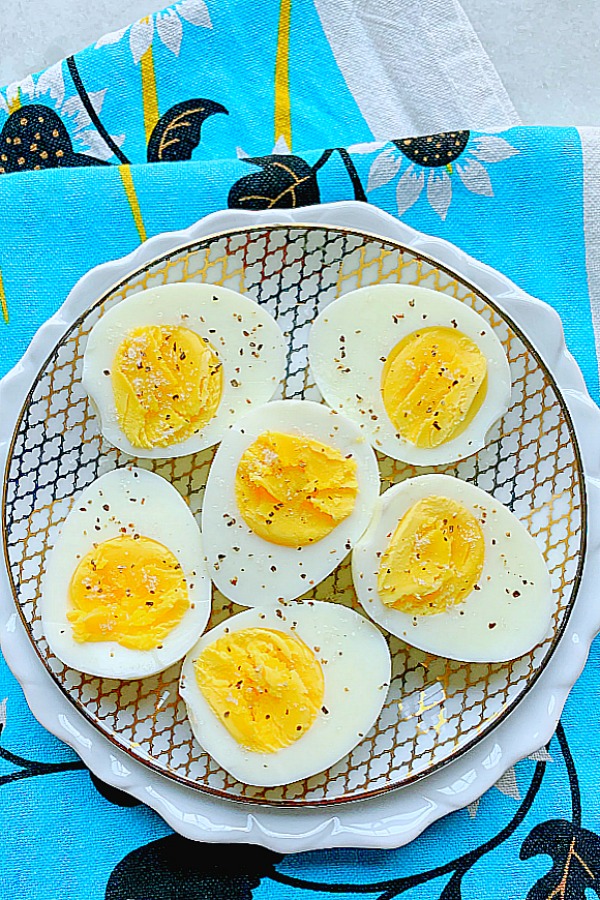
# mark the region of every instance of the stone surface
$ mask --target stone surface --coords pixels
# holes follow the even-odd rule
[[[461,0],[463,7],[506,88],[508,94],[525,124],[574,125],[600,125],[600,83],[596,75],[600,58],[600,5],[594,0]]]

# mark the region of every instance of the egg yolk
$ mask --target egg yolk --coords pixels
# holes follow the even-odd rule
[[[306,437],[265,431],[243,453],[236,472],[235,489],[238,508],[246,524],[260,537],[275,544],[299,547],[319,541],[353,512],[358,489],[356,460],[343,456],[337,449]]]
[[[69,587],[70,608],[66,616],[72,625],[74,638],[77,642],[115,641],[123,647],[139,650],[152,650],[160,647],[168,634],[182,619],[189,606],[188,588],[182,568],[173,553],[159,542],[147,537],[123,535],[98,544],[81,559],[72,577]]]
[[[112,367],[112,384],[118,421],[125,435],[133,446],[146,449],[166,446],[183,441],[202,429],[216,413],[222,394],[222,366],[215,351],[208,341],[189,329],[178,326],[151,325],[137,328],[128,333],[118,348]]]
[[[468,425],[480,408],[487,390],[487,359],[472,339],[452,328],[432,327],[411,333],[397,344],[387,358],[382,375],[381,391],[385,409],[399,436],[421,448],[434,448],[458,436]]]
[[[324,679],[321,665],[311,649],[297,637],[276,630],[250,628],[221,637],[204,649],[194,664],[198,686],[210,707],[235,740],[249,750],[262,753],[275,752],[293,744],[311,727],[323,705]]]
[[[378,593],[385,605],[413,615],[428,615],[440,613],[465,599],[473,590],[477,590],[484,562],[484,538],[481,526],[473,514],[461,503],[446,497],[431,496],[419,500],[404,514],[392,536],[389,544],[382,556],[378,576]]]

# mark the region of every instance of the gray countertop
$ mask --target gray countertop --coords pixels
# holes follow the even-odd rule
[[[464,9],[505,86],[508,94],[525,124],[573,125],[600,125],[600,3],[596,0],[461,0]]]

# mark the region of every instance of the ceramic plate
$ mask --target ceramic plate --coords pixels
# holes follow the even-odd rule
[[[174,790],[201,808],[210,795],[258,806],[293,807],[303,820],[317,806],[335,807],[336,818],[359,808],[347,801],[379,797],[398,801],[455,768],[503,730],[508,734],[516,712],[539,693],[536,683],[563,642],[577,597],[577,608],[583,607],[581,596],[588,519],[595,511],[577,435],[582,403],[590,417],[582,379],[564,347],[559,318],[541,303],[526,298],[504,279],[470,260],[454,247],[426,238],[362,204],[340,204],[272,216],[217,213],[183,234],[159,236],[128,258],[92,271],[71,294],[58,316],[40,330],[19,370],[6,379],[12,413],[6,435],[6,489],[3,498],[5,564],[21,623],[10,620],[39,657],[34,672],[65,706],[77,732],[84,726],[93,736],[91,753],[81,754],[102,778],[108,758],[126,759],[138,781],[158,777],[163,790]],[[513,371],[513,401],[486,448],[462,463],[437,469],[475,482],[510,507],[527,525],[545,555],[553,580],[555,617],[546,639],[528,655],[508,664],[464,665],[422,653],[390,638],[395,674],[385,707],[372,733],[346,758],[320,776],[279,789],[258,789],[239,784],[222,770],[194,742],[177,692],[179,665],[147,680],[126,683],[96,679],[66,668],[51,655],[40,628],[37,603],[46,553],[78,493],[100,474],[130,460],[102,440],[97,421],[79,382],[86,337],[101,314],[125,297],[155,284],[181,281],[212,281],[247,293],[274,314],[290,342],[282,397],[320,399],[306,368],[307,333],[315,316],[327,303],[353,288],[378,283],[411,283],[438,289],[475,308],[492,326],[504,345]],[[213,451],[170,461],[137,461],[166,477],[199,509]],[[310,595],[357,607],[348,560]],[[379,458],[383,488],[419,471],[385,457]],[[535,747],[549,737],[563,701],[559,693],[554,712],[539,723]],[[236,610],[216,592],[213,624]],[[524,739],[511,745],[513,759],[535,749]],[[580,669],[597,621],[575,656]],[[527,336],[527,326],[535,309],[537,330],[535,346]],[[56,733],[55,717],[33,710]],[[261,842],[282,849],[279,835]],[[119,778],[119,787],[133,790],[135,784]],[[585,424],[597,428],[597,409]],[[11,641],[3,640],[10,665]]]

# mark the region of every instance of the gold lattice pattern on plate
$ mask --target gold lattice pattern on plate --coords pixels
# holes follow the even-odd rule
[[[580,572],[585,512],[582,474],[570,420],[552,378],[527,342],[490,301],[456,275],[406,247],[352,232],[315,226],[274,226],[215,236],[173,252],[129,276],[76,322],[42,369],[16,429],[9,461],[5,510],[7,555],[18,608],[40,657],[68,698],[112,741],[134,757],[191,786],[233,798],[276,804],[316,804],[366,797],[413,780],[466,750],[504,716],[532,684],[556,645],[573,602]],[[146,287],[178,281],[211,281],[249,294],[275,316],[290,342],[283,397],[321,399],[308,373],[306,352],[309,326],[324,304],[361,285],[400,282],[434,288],[457,298],[479,312],[492,326],[507,351],[513,379],[513,403],[485,449],[459,464],[436,469],[474,482],[514,510],[536,538],[550,568],[556,606],[550,635],[529,654],[507,664],[463,664],[428,655],[390,636],[394,673],[389,696],[377,724],[352,753],[326,772],[283,788],[263,789],[241,785],[219,767],[194,741],[178,691],[179,664],[152,678],[130,682],[94,678],[64,667],[50,652],[42,634],[37,602],[47,553],[78,492],[103,473],[130,460],[102,439],[95,416],[79,380],[87,335],[104,310]],[[135,460],[172,481],[198,514],[213,450],[173,460]],[[347,559],[309,596],[341,602],[360,611]],[[422,471],[380,455],[382,488]],[[238,610],[215,591],[211,625]]]

